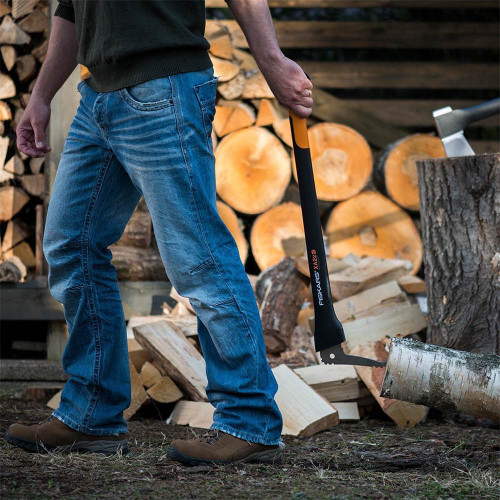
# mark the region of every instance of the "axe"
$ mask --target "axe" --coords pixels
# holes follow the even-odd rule
[[[467,108],[453,110],[449,106],[432,111],[436,123],[436,127],[448,157],[467,156],[471,156],[475,154],[464,135],[464,131],[465,127],[472,123],[495,115],[500,113],[500,97],[475,106]]]

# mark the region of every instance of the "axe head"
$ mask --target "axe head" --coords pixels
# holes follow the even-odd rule
[[[461,110],[457,110],[453,111],[451,107],[448,106],[443,108],[433,111],[433,116],[435,120],[437,129],[448,157],[467,156],[472,156],[475,154],[465,137],[463,132]]]

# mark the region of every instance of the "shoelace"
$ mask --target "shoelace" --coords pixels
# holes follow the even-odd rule
[[[220,439],[219,437],[219,433],[218,429],[211,429],[200,437],[200,442],[204,442],[210,444],[210,445],[214,444],[214,439],[218,441]]]

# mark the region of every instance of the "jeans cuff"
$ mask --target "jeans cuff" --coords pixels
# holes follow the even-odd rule
[[[216,429],[231,435],[240,439],[259,444],[271,446],[278,445],[282,443],[281,436],[276,439],[269,439],[249,433],[242,432],[233,428],[218,423],[214,423],[211,425],[211,429]]]
[[[66,416],[58,409],[51,414],[55,417],[69,427],[79,432],[90,435],[117,435],[127,433],[127,429],[120,428],[118,429],[93,429],[75,422],[69,417]]]

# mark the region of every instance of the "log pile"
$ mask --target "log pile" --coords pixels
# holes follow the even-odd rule
[[[1,49],[0,68],[0,260],[9,262],[11,268],[21,262],[19,272],[9,273],[9,277],[2,273],[2,280],[15,282],[24,280],[28,272],[42,273],[42,256],[41,239],[43,232],[43,205],[46,201],[44,167],[44,158],[30,158],[17,150],[15,130],[28,103],[40,67],[46,55],[49,21],[49,4],[47,0],[36,1],[12,0],[8,5],[5,1],[0,2],[0,45]]]
[[[306,256],[297,257],[287,256],[257,276],[249,276],[260,311],[268,359],[280,387],[276,399],[284,418],[284,434],[304,437],[329,428],[340,422],[358,420],[379,405],[384,412],[400,426],[414,426],[428,413],[425,407],[378,396],[384,369],[326,365],[321,363],[313,346],[314,316]],[[171,403],[169,422],[203,428],[210,427],[214,409],[208,402],[205,390],[206,385],[205,362],[197,336],[197,318],[188,298],[180,296],[173,287],[170,295],[176,302],[175,308],[165,304],[163,316],[132,317],[127,326],[132,387],[132,403],[125,416],[130,419],[146,402]],[[425,330],[426,320],[413,296],[406,293],[403,288],[410,277],[412,286],[419,291],[426,285],[410,274],[412,267],[411,261],[358,257],[350,255],[343,259],[329,259],[330,279],[335,309],[344,326],[346,340],[344,350],[376,359],[386,359],[391,337],[415,336]]]

